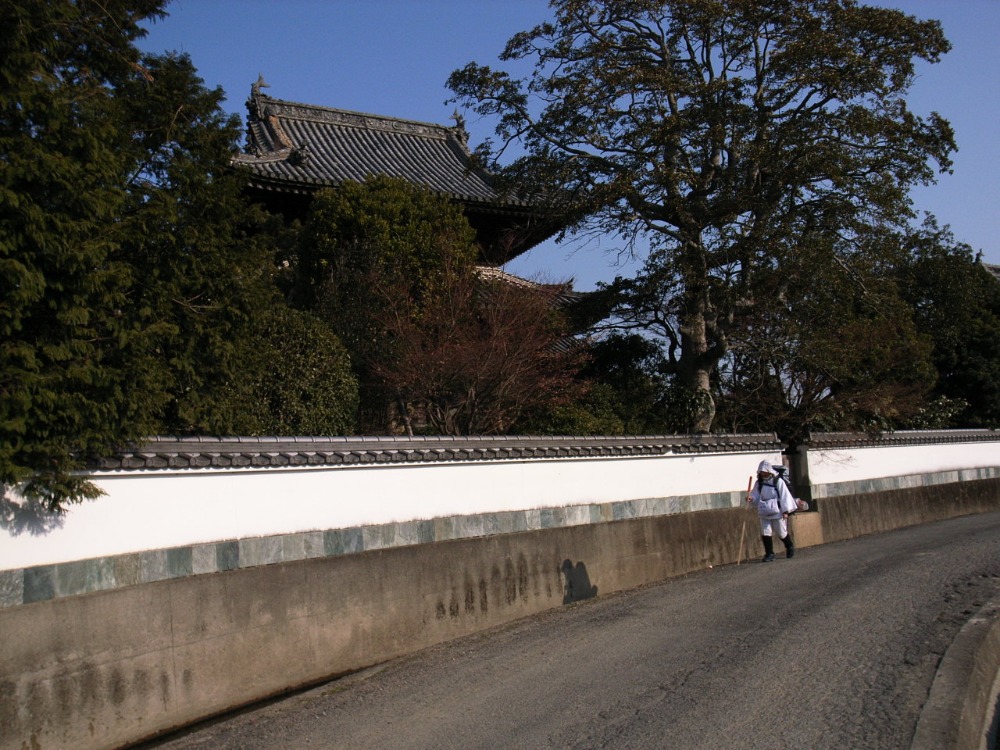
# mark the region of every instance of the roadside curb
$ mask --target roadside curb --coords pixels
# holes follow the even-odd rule
[[[963,627],[941,660],[927,700],[920,715],[910,750],[987,750],[990,738],[996,748],[998,694],[1000,690],[1000,598],[983,606]]]

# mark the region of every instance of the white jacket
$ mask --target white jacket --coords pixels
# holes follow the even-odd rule
[[[771,476],[762,483],[760,480],[756,481],[750,494],[750,504],[756,507],[761,518],[770,520],[780,518],[783,514],[795,512],[798,508],[797,503],[788,488],[787,484],[774,473],[770,465],[764,466],[766,462],[762,462],[759,471],[770,471]]]

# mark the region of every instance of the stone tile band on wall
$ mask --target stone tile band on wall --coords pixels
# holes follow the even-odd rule
[[[924,474],[899,476],[834,483],[812,485],[812,495],[813,499],[831,498],[845,495],[866,494],[885,491],[944,484],[1000,477],[1000,467],[985,467]]]
[[[327,556],[346,555],[373,550],[519,532],[593,524],[741,506],[743,499],[742,491],[678,497],[647,498],[631,501],[478,514],[264,537],[247,538],[4,571],[0,571],[0,608],[169,579]]]

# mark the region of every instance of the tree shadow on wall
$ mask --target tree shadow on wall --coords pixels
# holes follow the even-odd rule
[[[26,532],[33,536],[41,536],[63,526],[65,521],[63,514],[48,510],[43,501],[36,499],[16,498],[11,496],[7,487],[0,486],[0,530],[6,531],[12,538]]]
[[[584,562],[577,562],[575,567],[571,560],[567,559],[562,562],[561,570],[564,577],[564,592],[563,605],[596,597],[598,591],[597,587],[592,585]]]

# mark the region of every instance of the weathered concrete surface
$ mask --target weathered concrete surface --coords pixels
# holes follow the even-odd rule
[[[575,749],[690,750],[807,748],[811,750],[902,750],[909,747],[940,661],[974,612],[1000,597],[1000,512],[958,518],[801,550],[794,560],[720,567],[545,612],[487,632],[452,641],[187,730],[148,746],[147,750],[272,750],[276,748],[323,748],[341,750],[560,750]]]
[[[996,712],[1000,686],[1000,599],[989,603],[977,612],[962,629],[942,659],[909,750],[985,750],[996,745],[997,720]]]
[[[759,542],[756,526],[745,509],[728,509],[529,532],[374,551],[202,575],[0,609],[0,719],[2,748],[114,748],[253,701],[575,601],[736,561],[740,555],[755,557]],[[1000,479],[874,495],[826,499],[821,514],[795,519],[801,546],[957,515],[1000,508]]]
[[[189,577],[0,610],[0,630],[5,646],[0,661],[2,748],[115,747],[224,710],[570,602],[735,560],[742,515],[731,509],[391,549]]]
[[[825,498],[819,501],[823,542],[832,542],[962,515],[991,511],[1000,507],[1000,482],[994,479],[958,482],[951,484],[882,491],[877,493],[848,495]]]
[[[791,522],[791,531],[796,547],[807,547],[822,544],[824,540],[821,515],[815,512],[801,512],[794,515]]]

